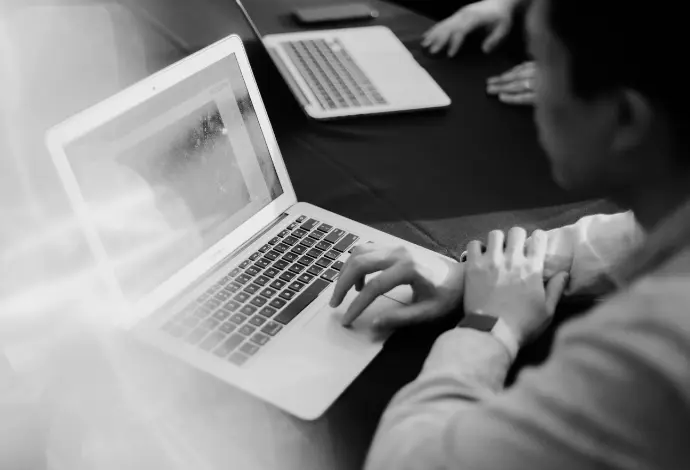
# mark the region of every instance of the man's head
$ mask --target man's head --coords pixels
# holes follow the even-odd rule
[[[616,0],[533,0],[527,18],[529,47],[537,65],[535,116],[542,143],[550,158],[555,179],[565,188],[588,192],[605,190],[611,193],[625,193],[652,180],[662,181],[671,175],[690,169],[690,156],[686,152],[690,138],[684,115],[690,101],[676,82],[684,77],[678,72],[684,59],[679,53],[684,32],[680,29],[684,20],[680,9],[671,1],[651,2]]]

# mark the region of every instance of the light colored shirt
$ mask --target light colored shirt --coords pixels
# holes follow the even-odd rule
[[[448,469],[530,469],[690,469],[690,309],[690,251],[684,249],[690,239],[690,203],[660,227],[640,249],[636,248],[626,264],[635,264],[635,259],[653,260],[637,271],[634,282],[622,278],[623,290],[583,317],[566,324],[558,334],[549,359],[543,366],[522,373],[513,387],[503,387],[510,363],[506,350],[491,334],[465,329],[454,329],[439,336],[418,378],[401,390],[391,402],[380,423],[366,466],[367,470]]]

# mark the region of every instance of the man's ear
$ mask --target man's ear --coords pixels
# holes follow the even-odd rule
[[[631,89],[624,89],[619,93],[617,98],[618,104],[618,110],[617,129],[612,144],[612,150],[619,155],[626,155],[638,153],[634,151],[644,145],[646,140],[648,140],[652,131],[654,110],[647,98],[636,91]]]

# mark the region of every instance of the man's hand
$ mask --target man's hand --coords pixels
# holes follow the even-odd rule
[[[468,245],[466,268],[464,306],[466,312],[472,312],[488,314],[502,318],[514,333],[520,344],[524,344],[542,332],[550,322],[568,279],[567,273],[560,273],[551,278],[545,289],[543,278],[544,262],[548,240],[545,232],[538,230],[526,242],[526,231],[521,228],[512,228],[505,239],[503,232],[497,230],[490,233],[485,253],[482,253],[481,244],[475,240]]]
[[[435,319],[447,313],[459,304],[462,294],[464,268],[463,264],[446,261],[440,258],[431,259],[427,257],[420,259],[419,255],[403,247],[386,247],[373,244],[367,244],[356,247],[344,266],[335,287],[331,303],[331,307],[337,307],[351,288],[356,287],[360,292],[349,307],[342,320],[343,325],[349,325],[378,297],[401,285],[410,285],[414,294],[413,303],[382,314],[373,321],[379,329],[388,329]],[[380,273],[373,277],[364,282],[366,276],[375,273]]]
[[[509,33],[513,23],[513,11],[518,1],[514,0],[483,0],[463,7],[450,17],[431,28],[425,35],[422,43],[423,47],[429,48],[431,53],[438,53],[443,47],[448,46],[448,56],[452,57],[456,55],[467,35],[479,28],[484,28],[489,31],[489,35],[483,44],[483,49],[486,54],[494,49],[499,42]]]
[[[497,96],[499,100],[507,104],[530,105],[534,103],[535,66],[534,62],[526,62],[517,66],[498,76],[489,78],[487,82],[487,92],[488,94]]]

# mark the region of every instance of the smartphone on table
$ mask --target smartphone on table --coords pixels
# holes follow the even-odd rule
[[[319,6],[320,7],[307,7],[295,9],[292,14],[298,22],[302,24],[308,25],[324,23],[331,23],[355,21],[370,20],[378,17],[378,11],[374,9],[369,5],[365,3],[351,3],[347,4]]]

